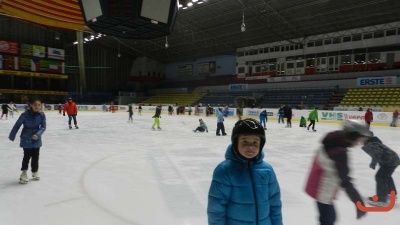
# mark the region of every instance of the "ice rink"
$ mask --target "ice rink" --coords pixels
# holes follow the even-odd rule
[[[80,129],[68,129],[67,118],[54,111],[45,112],[47,117],[47,129],[42,138],[43,142],[40,158],[40,181],[30,180],[28,184],[18,184],[23,151],[19,146],[19,133],[14,143],[8,140],[8,135],[19,114],[12,118],[0,120],[0,225],[191,225],[207,225],[207,196],[213,170],[224,158],[225,151],[230,141],[230,134],[237,117],[232,117],[225,120],[225,125],[228,136],[215,136],[216,117],[202,117],[209,127],[209,133],[192,133],[198,124],[199,116],[169,116],[163,113],[161,120],[162,131],[151,131],[152,114],[145,114],[138,116],[135,110],[132,123],[128,123],[128,113],[79,112],[77,119]],[[291,129],[270,119],[267,124],[265,152],[265,158],[274,168],[281,187],[283,220],[285,225],[317,225],[317,212],[315,203],[304,191],[305,181],[311,164],[312,156],[325,133],[340,128],[339,124],[316,123],[317,133],[298,127],[298,122],[294,122]],[[360,220],[356,220],[356,207],[342,190],[335,203],[338,225],[398,225],[400,221],[400,203],[396,203],[395,207],[390,211],[369,213]],[[364,197],[375,195],[375,171],[369,168],[370,158],[359,146],[349,150],[353,181],[356,187]],[[373,126],[371,130],[388,146],[400,153],[399,128]],[[394,177],[397,187],[400,188],[400,169],[396,169]]]

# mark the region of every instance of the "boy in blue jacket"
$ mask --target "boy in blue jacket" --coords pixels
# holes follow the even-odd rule
[[[238,121],[232,131],[231,142],[226,151],[225,160],[216,167],[214,171],[208,197],[208,205],[207,209],[209,225],[282,225],[281,203],[280,188],[274,171],[271,165],[263,160],[264,154],[262,150],[265,143],[265,131],[259,122],[253,119],[245,119]]]

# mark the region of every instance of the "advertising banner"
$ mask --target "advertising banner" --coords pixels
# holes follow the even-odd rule
[[[193,65],[191,64],[186,64],[184,65],[180,65],[178,66],[177,75],[180,77],[193,76]]]
[[[382,86],[393,85],[397,85],[397,76],[387,76],[385,77],[375,77],[361,78],[357,78],[357,86]]]
[[[44,46],[32,45],[33,52],[33,56],[38,57],[44,58],[45,56],[45,48]],[[64,50],[61,51],[63,51],[62,54],[62,59],[64,59]]]
[[[212,74],[216,72],[216,61],[210,61],[208,62],[203,62],[198,64],[198,74],[202,75],[203,74]]]
[[[0,52],[15,54],[18,54],[18,43],[14,42],[12,42],[0,40]]]
[[[232,91],[236,91],[247,90],[248,88],[248,84],[230,84],[229,86],[229,90]]]
[[[65,58],[65,53],[64,49],[50,48],[49,46],[48,51],[48,58],[56,59],[60,60],[64,60]]]
[[[21,43],[21,54],[27,56],[32,56],[33,54],[33,46],[29,44],[27,44]]]

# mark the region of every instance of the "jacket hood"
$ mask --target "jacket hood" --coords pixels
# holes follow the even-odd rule
[[[323,138],[322,142],[325,147],[349,147],[352,145],[344,140],[346,139],[345,132],[341,131],[333,131],[335,132],[328,133],[324,139]]]
[[[232,146],[232,144],[230,144],[227,148],[225,155],[225,158],[228,160],[230,160],[244,164],[245,164],[249,161],[257,163],[262,162],[264,157],[264,152],[262,151],[255,157],[251,159],[247,159],[242,157],[236,152]]]

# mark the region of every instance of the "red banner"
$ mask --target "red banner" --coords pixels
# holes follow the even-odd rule
[[[14,42],[11,42],[0,40],[0,52],[2,52],[14,54],[18,54],[18,43]]]

